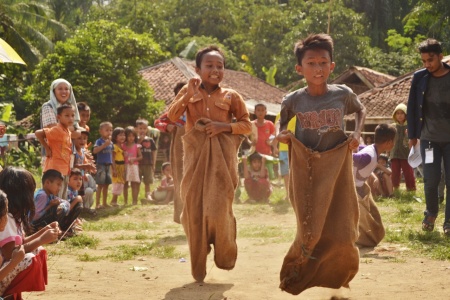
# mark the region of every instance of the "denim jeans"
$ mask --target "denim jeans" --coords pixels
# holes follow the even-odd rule
[[[424,140],[420,140],[420,144],[423,166],[424,188],[426,203],[426,209],[428,214],[432,216],[437,216],[439,209],[438,188],[441,178],[441,162],[443,161],[445,176],[446,192],[446,201],[445,218],[444,222],[450,222],[450,194],[449,190],[450,186],[450,143],[441,143]],[[433,163],[425,164],[425,149],[433,148]]]

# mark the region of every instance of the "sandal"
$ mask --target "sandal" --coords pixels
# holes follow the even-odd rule
[[[443,227],[443,231],[445,235],[445,236],[450,237],[450,221],[448,221],[444,223]]]
[[[429,215],[427,211],[425,211],[424,214],[425,217],[422,222],[422,230],[424,231],[428,231],[430,232],[434,230],[434,228],[436,217],[434,216]]]

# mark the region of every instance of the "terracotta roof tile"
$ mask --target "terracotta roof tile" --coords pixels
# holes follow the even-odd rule
[[[171,102],[174,97],[173,90],[175,84],[181,81],[187,81],[195,75],[194,62],[180,59],[181,58],[174,58],[168,61],[152,66],[141,69],[139,72],[154,90],[154,96],[156,100],[163,100],[167,104]],[[242,95],[246,101],[251,99],[274,104],[280,104],[283,97],[287,92],[271,85],[262,80],[247,73],[225,69],[224,76],[221,86],[225,87],[232,88]]]
[[[373,120],[380,119],[380,124],[384,118],[386,120],[391,120],[392,114],[393,111],[398,104],[402,103],[407,104],[412,77],[415,71],[413,71],[402,76],[382,86],[374,88],[359,95],[359,99],[366,108],[367,112],[366,120]],[[449,64],[450,60],[450,55],[443,58],[443,61]],[[353,119],[354,115],[348,115],[345,119]]]
[[[352,66],[332,81],[332,83],[339,84],[345,84],[351,88],[352,88],[355,93],[359,95],[366,91],[376,87],[380,86],[389,82],[395,79],[395,77],[390,75],[384,74],[368,68],[356,66]]]

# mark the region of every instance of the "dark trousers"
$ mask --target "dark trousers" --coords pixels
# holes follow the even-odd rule
[[[32,221],[33,232],[36,232],[47,225],[53,223],[51,222],[57,221],[61,231],[65,231],[69,228],[72,223],[80,214],[82,210],[82,203],[79,203],[73,207],[70,211],[67,217],[63,212],[57,213],[57,207],[59,206],[54,206],[49,209],[41,218],[35,221]]]
[[[423,167],[424,185],[424,189],[426,201],[426,208],[428,215],[437,216],[439,209],[438,189],[441,178],[441,161],[443,160],[444,171],[445,175],[446,193],[446,203],[445,218],[444,222],[450,222],[450,194],[449,190],[450,186],[450,143],[438,143],[425,140],[421,140],[420,143]],[[428,148],[433,148],[433,162],[426,164],[425,161],[425,153]]]

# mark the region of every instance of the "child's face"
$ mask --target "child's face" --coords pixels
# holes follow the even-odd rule
[[[386,166],[387,165],[387,161],[383,158],[378,158],[378,164],[383,165],[381,166]]]
[[[430,73],[434,73],[438,71],[439,71],[442,66],[442,61],[441,63],[442,57],[443,59],[442,54],[430,53],[421,53],[421,57],[423,65]]]
[[[71,108],[66,108],[60,113],[62,114],[57,115],[57,120],[58,118],[59,123],[65,127],[69,127],[73,125],[74,124],[75,114],[73,109]]]
[[[80,121],[81,124],[87,124],[89,122],[90,118],[90,110],[86,110],[82,111],[79,111]]]
[[[123,144],[125,142],[126,138],[125,134],[126,133],[122,132],[118,134],[116,140],[118,144]]]
[[[255,171],[260,171],[262,166],[262,161],[258,159],[253,159],[251,162],[251,166],[254,172]]]
[[[103,139],[110,139],[112,132],[112,126],[106,125],[105,125],[99,129],[100,134]]]
[[[0,218],[0,231],[3,231],[5,228],[7,224],[8,219],[7,214],[8,216],[8,201],[6,198],[5,202],[6,206],[6,213],[1,217]]]
[[[263,106],[257,106],[255,109],[255,114],[258,120],[259,119],[264,119],[265,115],[266,117],[267,112],[266,108]]]
[[[308,84],[317,85],[321,85],[326,84],[328,78],[330,74],[334,69],[335,63],[331,61],[330,55],[328,51],[323,49],[312,49],[306,51],[302,60],[302,65],[296,65],[296,70],[299,75],[303,75]]]
[[[69,187],[74,190],[77,191],[80,189],[83,182],[82,180],[82,176],[80,175],[73,175],[71,176],[70,176],[68,184]]]
[[[405,122],[406,118],[406,114],[401,110],[397,110],[395,113],[395,117],[397,121],[397,122],[401,123],[401,124]]]
[[[165,167],[163,173],[165,177],[171,177],[172,175],[171,166],[169,165]]]
[[[196,72],[200,77],[204,86],[216,86],[222,81],[224,73],[224,59],[220,53],[216,51],[212,51],[203,55],[201,63],[200,68],[196,68]]]
[[[126,139],[127,143],[131,144],[134,143],[135,143],[136,137],[134,133],[129,133],[127,137],[126,135]]]
[[[147,135],[148,127],[147,125],[143,124],[139,124],[136,128],[136,130],[139,136],[145,136]]]
[[[76,149],[80,149],[85,147],[86,146],[88,141],[88,137],[87,135],[82,133],[78,138],[74,140]]]
[[[68,85],[64,83],[61,83],[55,87],[54,92],[55,95],[57,100],[60,104],[63,104],[67,102],[70,96],[70,89]]]
[[[53,180],[46,180],[44,184],[44,188],[46,192],[51,194],[54,195],[58,195],[59,192],[62,186],[63,181],[61,180],[63,179],[55,179]]]

